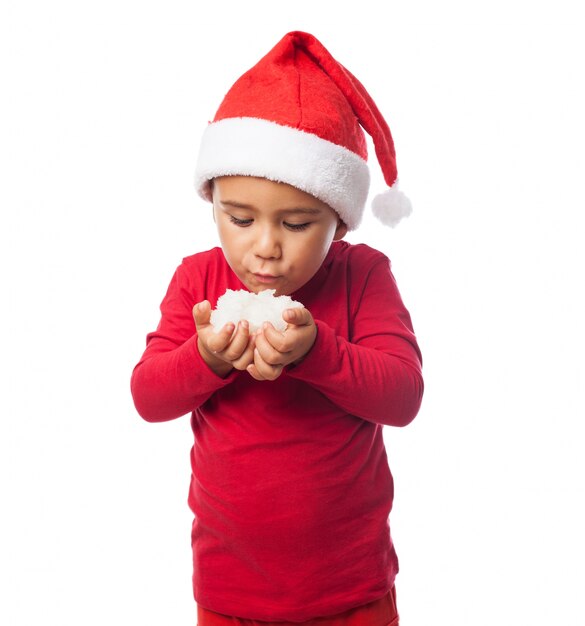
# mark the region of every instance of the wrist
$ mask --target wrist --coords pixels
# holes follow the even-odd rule
[[[234,367],[228,362],[223,360],[205,347],[199,336],[198,338],[197,345],[200,355],[208,367],[217,375],[222,378],[225,378],[231,371]]]
[[[289,364],[293,367],[303,362],[312,350],[315,344],[317,337],[317,327],[315,324],[311,340],[307,349],[303,352],[304,353]]]

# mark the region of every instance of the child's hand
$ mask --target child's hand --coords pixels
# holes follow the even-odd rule
[[[248,322],[242,320],[237,326],[237,330],[232,322],[227,324],[217,334],[210,323],[211,311],[211,304],[206,300],[194,305],[193,313],[198,335],[198,349],[204,361],[218,376],[225,377],[233,368],[244,370],[254,361],[254,353],[255,335],[250,335]]]
[[[316,339],[317,333],[317,328],[310,312],[305,308],[294,308],[283,311],[283,318],[289,325],[284,332],[277,331],[270,323],[265,323],[263,329],[257,332],[255,340],[255,348],[253,352],[253,363],[247,366],[247,370],[256,380],[274,380],[280,376],[284,367],[290,364],[299,362],[311,349]]]

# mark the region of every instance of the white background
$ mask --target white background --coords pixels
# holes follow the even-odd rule
[[[395,230],[380,228],[368,212],[363,227],[348,239],[373,245],[388,254],[423,349],[426,393],[420,416],[406,429],[384,429],[397,491],[391,521],[401,565],[397,586],[402,625],[583,625],[584,539],[582,436],[584,372],[582,213],[584,208],[583,35],[576,2],[416,0],[397,2],[215,2],[104,0],[100,2],[4,0],[0,12],[0,169],[2,305],[0,459],[0,623],[10,626],[195,625],[195,606],[191,594],[190,513],[186,504],[191,436],[188,418],[157,425],[144,423],[134,411],[129,391],[129,375],[158,319],[158,306],[180,258],[217,244],[209,207],[194,195],[192,177],[200,134],[230,85],[291,29],[311,31],[366,85],[391,126],[396,143],[401,184],[414,203],[415,214]],[[383,189],[376,159],[372,159],[373,193]]]

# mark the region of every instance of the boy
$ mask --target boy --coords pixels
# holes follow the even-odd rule
[[[375,201],[375,213],[389,225],[411,212],[409,203],[396,188],[395,155],[389,129],[364,87],[310,34],[295,32],[287,34],[263,59],[233,85],[204,135],[195,176],[200,195],[211,201],[222,247],[185,258],[175,273],[161,307],[162,318],[131,378],[136,409],[148,421],[165,421],[191,412],[195,442],[191,452],[192,474],[188,503],[193,511],[194,592],[200,626],[267,623],[372,626],[398,625],[394,587],[398,564],[387,524],[394,491],[382,435],[382,425],[406,426],[418,412],[422,396],[421,357],[409,318],[384,255],[364,245],[348,245],[341,238],[360,223],[369,183],[363,127],[371,134],[389,190]],[[245,321],[212,331],[209,312],[227,288],[258,292],[269,288],[300,301],[305,307],[283,312],[288,328],[281,333],[269,324],[253,334]]]

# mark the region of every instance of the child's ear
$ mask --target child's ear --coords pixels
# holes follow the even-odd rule
[[[336,241],[343,239],[343,237],[347,234],[348,230],[348,229],[344,222],[343,222],[340,217],[338,220],[338,224],[335,232],[333,240]]]
[[[213,196],[214,190],[214,179],[210,179],[212,180],[209,180],[209,189],[211,197],[211,201],[212,215],[214,223],[217,223],[216,219],[215,208],[214,200]]]

